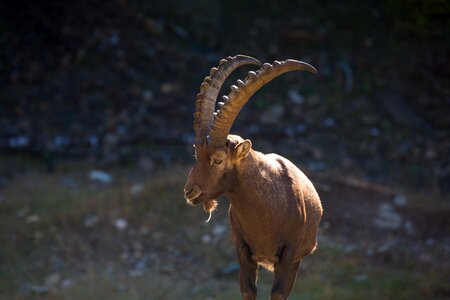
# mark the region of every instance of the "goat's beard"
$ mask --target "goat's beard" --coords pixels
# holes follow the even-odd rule
[[[207,200],[203,202],[203,207],[204,211],[208,213],[212,212],[217,208],[218,204],[219,203],[215,200]]]
[[[209,216],[207,220],[206,219],[206,223],[207,221],[208,223],[211,218],[212,212],[217,208],[218,204],[219,203],[215,200],[207,200],[203,202],[203,208],[205,212],[209,213]]]

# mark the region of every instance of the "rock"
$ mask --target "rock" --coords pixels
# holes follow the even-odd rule
[[[120,259],[123,261],[128,261],[130,257],[130,253],[126,251],[122,252],[120,255]]]
[[[295,132],[294,128],[289,126],[290,127],[286,127],[284,130],[284,134],[289,137],[293,137],[295,133]]]
[[[328,167],[326,163],[321,161],[312,161],[314,162],[309,162],[307,166],[311,171],[323,171],[327,169]]]
[[[177,273],[177,271],[174,266],[167,264],[165,265],[163,265],[160,270],[160,273],[166,275],[172,275]]]
[[[296,90],[293,89],[289,90],[287,95],[289,100],[294,104],[299,105],[303,103],[304,103],[304,97]]]
[[[29,213],[29,208],[27,207],[23,207],[25,208],[22,208],[16,211],[16,217],[20,219],[21,219],[25,218],[28,213]]]
[[[156,240],[160,240],[164,235],[164,233],[160,231],[154,231],[153,233],[152,231],[151,237]]]
[[[57,270],[62,269],[66,265],[63,259],[55,254],[53,254],[50,259],[50,265],[52,270]]]
[[[394,92],[384,92],[378,96],[382,105],[396,123],[400,125],[405,125],[411,128],[418,129],[424,131],[430,131],[431,127],[429,123],[424,119],[414,110],[411,107],[403,98],[400,93]]]
[[[74,178],[65,176],[61,178],[61,183],[65,186],[72,189],[76,189],[79,188],[79,183]]]
[[[94,214],[92,214],[86,217],[85,218],[83,222],[86,227],[92,227],[96,225],[100,219],[98,215]]]
[[[120,42],[120,38],[117,34],[113,34],[112,36],[111,34],[110,41],[111,45],[113,46],[117,46]]]
[[[260,117],[260,121],[265,124],[276,124],[278,123],[285,112],[285,108],[281,105],[279,104],[275,104],[263,112]]]
[[[218,224],[213,227],[212,232],[215,237],[219,237],[223,236],[226,231],[226,226],[225,226],[221,224]]]
[[[160,35],[164,33],[164,22],[163,22],[160,20],[156,20],[151,18],[147,18],[144,23],[145,29],[151,33],[155,35]]]
[[[43,235],[40,231],[36,231],[35,233],[34,231],[34,238],[35,242],[40,242],[42,240],[43,236]]]
[[[26,223],[29,224],[33,223],[37,223],[41,221],[41,219],[39,215],[34,214],[29,216],[26,219]]]
[[[310,96],[309,95],[306,99],[306,101],[309,105],[313,106],[318,105],[322,103],[322,100],[319,95],[315,94]]]
[[[107,184],[111,183],[113,179],[112,175],[106,172],[98,170],[94,170],[89,173],[89,178],[90,180],[99,182]]]
[[[95,134],[91,134],[88,138],[89,145],[94,148],[96,148],[97,147],[99,143],[99,139],[98,138]]]
[[[412,222],[408,221],[406,223],[405,221],[404,228],[405,230],[408,235],[414,235],[416,232],[415,228]]]
[[[382,203],[379,208],[378,212],[378,216],[375,218],[374,223],[376,225],[380,228],[385,229],[398,229],[400,226],[402,222],[402,218],[400,214],[396,212],[393,206],[389,203]]]
[[[349,92],[352,90],[354,81],[353,78],[353,72],[350,64],[347,59],[344,57],[339,61],[338,61],[336,65],[342,70],[342,72],[344,84],[345,91]],[[338,78],[339,80],[339,75]]]
[[[395,196],[393,200],[394,204],[399,207],[403,207],[408,204],[408,200],[405,195],[399,194]]]
[[[133,253],[133,255],[138,258],[142,257],[144,251],[144,247],[142,243],[138,240],[137,240],[132,243]]]
[[[202,236],[201,240],[204,244],[208,244],[211,243],[212,238],[211,237],[209,234],[206,234]]]
[[[146,259],[142,258],[140,259],[139,259],[135,265],[135,270],[141,270],[141,271],[145,269],[147,266],[147,264]]]
[[[63,136],[59,135],[53,138],[53,144],[52,146],[56,147],[54,148],[58,148],[67,147],[69,144],[70,146],[71,141],[70,137],[67,136]]]
[[[57,273],[52,273],[45,278],[45,286],[47,287],[51,290],[56,289],[59,285],[61,281],[61,274]]]
[[[117,150],[119,143],[120,139],[118,134],[124,134],[123,130],[124,128],[119,126],[116,130],[117,134],[110,132],[105,135],[103,142],[103,147],[102,151],[104,156],[103,158],[105,161],[112,162],[117,160],[118,158]],[[101,172],[107,174],[106,172],[99,171],[97,172]],[[112,179],[112,176],[111,178],[110,182]]]
[[[355,281],[358,282],[363,282],[368,280],[368,275],[366,274],[359,274],[360,275],[356,275],[354,278]]]
[[[370,130],[370,135],[375,137],[380,135],[380,131],[379,128],[375,127],[372,127]]]
[[[145,102],[147,102],[153,99],[153,92],[150,90],[146,90],[142,92],[142,97]]]
[[[136,196],[140,194],[144,189],[144,188],[143,184],[133,184],[130,189],[130,193],[132,196]]]
[[[239,271],[240,267],[238,263],[230,263],[230,264],[218,270],[217,273],[218,276],[226,276],[231,275]]]
[[[20,148],[28,146],[30,142],[29,138],[26,136],[18,136],[16,137],[10,138],[8,142],[9,142],[9,146],[12,148]]]
[[[139,270],[136,269],[132,270],[129,272],[129,274],[132,278],[133,277],[143,276],[144,275],[144,271],[143,270]]]
[[[330,222],[326,221],[321,224],[321,228],[326,230],[331,228],[331,226]],[[316,184],[315,182],[314,184]]]
[[[177,92],[180,90],[180,86],[176,83],[166,82],[161,85],[161,93],[166,94],[172,94]]]
[[[335,127],[336,123],[335,119],[331,118],[326,118],[322,123],[324,127],[329,128]]]
[[[47,286],[43,286],[30,284],[26,284],[24,288],[35,293],[42,294],[40,293],[45,293],[49,292],[49,288]]]
[[[393,243],[388,241],[389,242],[386,242],[376,248],[377,253],[385,253],[389,251],[393,247]]]
[[[419,258],[422,262],[429,263],[433,261],[433,257],[431,255],[424,253],[420,255]]]
[[[128,227],[128,223],[125,219],[121,218],[119,218],[115,220],[114,225],[116,229],[120,231],[124,231]]]
[[[148,157],[144,156],[141,156],[139,159],[138,165],[140,170],[146,174],[148,174],[152,173],[155,167],[155,165],[152,159]]]
[[[428,147],[425,152],[425,159],[429,161],[435,160],[438,155],[438,151],[432,146],[428,146]]]
[[[65,279],[61,282],[61,288],[67,288],[72,287],[74,283],[73,284],[73,280],[67,278]]]
[[[150,233],[150,228],[146,226],[141,226],[139,230],[139,233],[142,235],[146,235]]]
[[[295,125],[295,129],[298,133],[302,133],[305,132],[306,128],[306,125],[304,123],[300,123]]]
[[[355,251],[356,249],[357,251],[357,246],[352,244],[346,244],[342,247],[342,251],[345,253],[351,253]]]
[[[190,22],[184,22],[183,27],[181,27],[179,22],[174,22],[175,18],[166,19],[167,31],[183,39],[188,39],[213,50],[218,47],[217,43],[220,38],[222,25],[223,13],[223,7],[222,3],[215,1],[193,0],[195,1],[190,1],[188,6],[174,5],[179,7],[174,9],[175,15],[182,16]]]

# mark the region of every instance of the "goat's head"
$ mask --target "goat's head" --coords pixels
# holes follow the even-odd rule
[[[189,204],[195,205],[214,199],[223,194],[230,188],[235,179],[236,167],[247,155],[251,148],[251,142],[248,140],[243,140],[241,137],[229,134],[225,145],[218,147],[211,147],[206,144],[195,145],[195,151],[196,163],[189,175],[185,188],[185,196]]]
[[[228,191],[236,178],[236,169],[239,164],[247,155],[251,148],[251,142],[234,135],[229,135],[230,130],[240,110],[255,92],[265,84],[283,73],[296,70],[306,70],[316,74],[316,69],[310,65],[296,60],[276,61],[272,64],[266,63],[257,71],[250,71],[244,80],[238,80],[236,85],[232,85],[230,94],[223,97],[223,102],[218,102],[219,109],[215,112],[216,100],[222,85],[228,76],[238,67],[247,64],[262,65],[259,61],[251,57],[240,55],[221,60],[218,68],[212,68],[209,76],[205,77],[196,100],[196,111],[194,115],[195,149],[196,163],[189,175],[184,189],[185,197],[190,204],[197,205],[203,203],[205,210],[210,211],[217,205],[214,199]]]

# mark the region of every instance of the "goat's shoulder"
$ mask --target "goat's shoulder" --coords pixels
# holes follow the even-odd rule
[[[270,153],[265,155],[267,163],[271,166],[272,170],[276,170],[275,172],[281,175],[281,176],[289,178],[290,182],[294,186],[300,187],[302,189],[307,193],[316,194],[315,188],[311,182],[305,174],[293,163],[288,159],[280,155],[274,153]]]
[[[266,163],[270,166],[269,167],[278,172],[284,174],[292,176],[296,175],[297,172],[300,171],[291,161],[284,157],[278,154],[274,153],[270,153],[264,155]]]

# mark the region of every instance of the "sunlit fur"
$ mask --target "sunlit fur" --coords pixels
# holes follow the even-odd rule
[[[244,299],[256,299],[256,285],[258,265],[274,271],[274,281],[270,299],[286,299],[292,289],[300,262],[315,249],[317,232],[322,215],[322,207],[318,194],[309,179],[290,161],[276,154],[263,154],[252,149],[250,141],[235,135],[229,135],[225,146],[214,149],[205,145],[196,146],[196,163],[189,175],[185,188],[185,194],[188,202],[197,205],[215,199],[224,193],[230,200],[229,217],[240,266],[240,279],[241,291]]]

